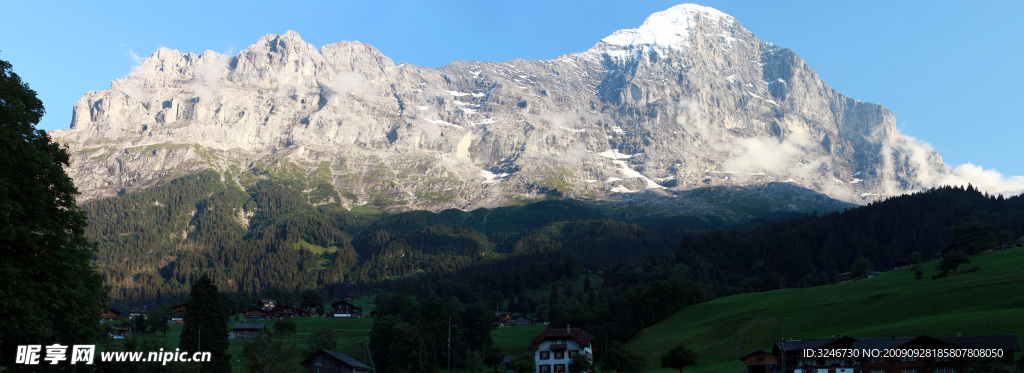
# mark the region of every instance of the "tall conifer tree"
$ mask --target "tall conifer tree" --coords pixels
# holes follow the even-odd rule
[[[210,352],[212,356],[211,362],[197,363],[213,372],[225,372],[230,371],[230,356],[226,352],[229,345],[227,329],[227,317],[222,308],[219,301],[217,288],[209,277],[204,274],[196,280],[191,289],[190,294],[191,298],[187,304],[184,319],[184,325],[180,338],[179,348],[185,352]]]

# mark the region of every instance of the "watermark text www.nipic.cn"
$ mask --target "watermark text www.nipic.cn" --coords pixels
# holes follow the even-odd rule
[[[15,364],[30,365],[46,364],[55,365],[65,362],[69,364],[93,364],[96,352],[95,345],[65,345],[56,344],[47,346],[39,345],[18,345]],[[124,351],[110,351],[100,352],[100,361],[105,362],[151,362],[165,364],[172,362],[209,362],[212,357],[210,352],[198,352],[192,353],[182,352],[177,349],[173,351],[165,351],[162,347],[159,351],[148,352]]]

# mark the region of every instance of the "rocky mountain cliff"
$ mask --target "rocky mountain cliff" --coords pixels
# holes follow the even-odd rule
[[[549,195],[595,199],[674,200],[685,191],[706,186],[756,186],[776,182],[790,183],[848,202],[862,203],[876,196],[920,187],[920,176],[945,170],[937,153],[924,152],[895,130],[893,114],[881,106],[848,98],[827,86],[794,52],[760,40],[732,17],[710,8],[685,4],[651,15],[639,28],[614,32],[587,50],[546,61],[458,62],[436,69],[396,63],[371,46],[356,42],[340,42],[317,49],[292,32],[264,37],[233,57],[209,51],[199,55],[160,48],[124,79],[113,81],[111,89],[86,94],[76,105],[71,129],[50,132],[54,139],[68,145],[74,154],[69,172],[88,201],[146,187],[175,176],[212,169],[243,187],[265,178],[290,179],[305,189],[313,203],[370,204],[397,210],[487,207]]]

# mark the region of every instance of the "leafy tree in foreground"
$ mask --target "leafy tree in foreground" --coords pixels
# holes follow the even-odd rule
[[[646,366],[646,359],[621,345],[615,345],[606,352],[603,357],[601,363],[602,371],[611,371],[623,373],[635,373],[643,371]]]
[[[149,313],[147,323],[149,332],[151,333],[162,332],[165,338],[169,328],[168,324],[174,313],[171,309],[169,304],[164,304],[159,308]]]
[[[309,338],[307,342],[308,349],[305,351],[304,356],[309,356],[322,349],[327,350],[334,350],[336,347],[336,341],[333,332],[329,329],[320,328],[316,330]]]
[[[59,343],[65,345],[94,343],[99,331],[99,313],[105,298],[102,279],[90,264],[93,246],[83,237],[88,218],[76,204],[77,189],[62,167],[69,164],[69,154],[59,144],[52,142],[46,132],[35,128],[45,111],[35,92],[14,73],[10,63],[0,60],[0,299],[0,331],[0,366],[12,366],[18,345]]]
[[[864,257],[861,257],[854,262],[851,266],[850,272],[853,279],[860,278],[866,276],[870,271],[872,266],[870,260]]]
[[[257,336],[244,342],[242,349],[242,355],[240,359],[249,371],[264,373],[269,373],[277,371],[288,360],[292,358],[295,352],[295,343],[285,346],[280,335],[275,333],[273,334],[261,330]]]
[[[940,260],[939,266],[939,270],[944,273],[952,271],[955,276],[958,267],[969,262],[967,255],[961,252],[955,252],[945,256]]]
[[[671,350],[660,356],[662,367],[678,369],[681,373],[685,367],[697,365],[697,357],[696,353],[685,346],[684,344],[680,343]]]
[[[209,367],[210,371],[226,372],[230,370],[230,356],[226,352],[229,345],[227,329],[227,318],[220,304],[217,289],[208,276],[204,274],[196,280],[192,287],[184,318],[184,325],[180,338],[179,348],[186,352],[210,352],[212,356],[211,362],[202,363],[204,368]]]
[[[511,362],[507,368],[517,373],[531,373],[537,371],[533,355],[531,354],[525,354],[520,356],[516,359]]]
[[[592,361],[583,354],[577,354],[572,357],[569,365],[569,369],[570,373],[583,373],[590,372],[594,371],[594,366]]]

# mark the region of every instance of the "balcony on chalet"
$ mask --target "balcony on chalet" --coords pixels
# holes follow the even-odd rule
[[[550,345],[550,350],[553,351],[563,351],[567,350],[568,346],[566,342],[567,341],[553,341]]]

